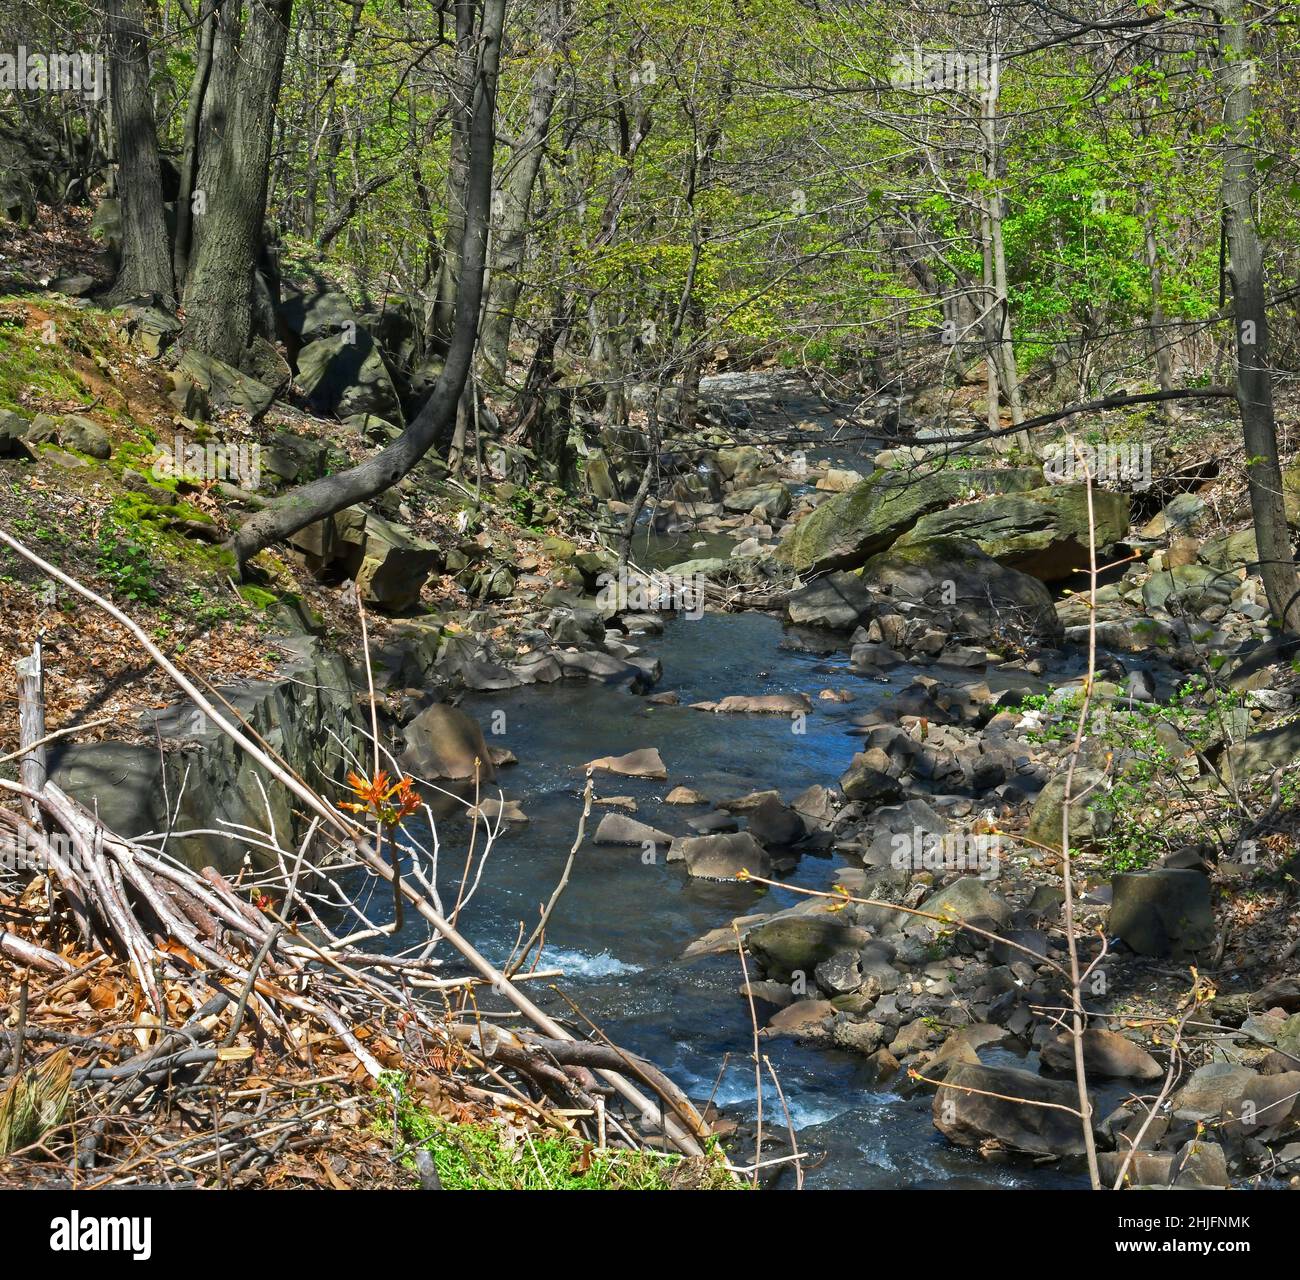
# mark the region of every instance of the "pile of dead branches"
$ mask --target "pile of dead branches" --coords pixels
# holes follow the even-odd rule
[[[20,665],[21,736],[17,780],[0,779],[0,841],[11,856],[0,884],[0,975],[8,974],[12,1011],[0,1033],[0,1159],[0,1178],[82,1185],[269,1185],[279,1181],[352,1185],[336,1165],[340,1134],[356,1136],[355,1172],[375,1143],[369,1118],[377,1095],[413,1078],[433,1109],[461,1120],[505,1113],[595,1144],[701,1156],[710,1131],[687,1097],[659,1070],[591,1031],[580,1038],[532,1003],[521,983],[553,975],[519,972],[542,926],[505,973],[486,960],[456,927],[464,889],[448,919],[438,892],[436,854],[406,839],[390,808],[376,725],[374,777],[355,781],[370,803],[343,808],[324,799],[173,664],[125,614],[0,531],[0,539],[37,567],[109,613],[191,701],[263,767],[270,785],[287,787],[312,823],[298,848],[282,848],[274,831],[232,833],[270,853],[271,870],[246,880],[186,866],[167,854],[166,835],[124,839],[46,777],[44,745],[50,740],[43,723],[39,645]],[[346,869],[387,882],[397,909],[389,925],[372,922],[340,883]],[[418,942],[388,951],[383,945],[402,925],[403,907],[424,927]],[[400,1165],[380,1154],[372,1186],[401,1178]],[[435,952],[442,943],[455,952],[456,975]]]

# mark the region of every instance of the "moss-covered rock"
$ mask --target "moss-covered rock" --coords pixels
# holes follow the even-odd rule
[[[1089,564],[1089,515],[1085,485],[1052,485],[1028,492],[993,495],[981,501],[947,508],[923,516],[899,541],[906,542],[955,537],[968,538],[996,560],[1047,582],[1064,581]],[[1129,504],[1127,495],[1094,489],[1093,504],[1096,542],[1099,553],[1121,541],[1129,532]]]
[[[1042,471],[1034,468],[968,470],[945,468],[926,473],[879,471],[847,491],[828,500],[793,528],[777,549],[777,558],[800,573],[861,566],[872,554],[886,549],[927,514],[945,509],[973,494],[1025,493],[1043,486]]]

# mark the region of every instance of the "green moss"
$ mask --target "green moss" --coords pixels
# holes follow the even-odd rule
[[[239,594],[247,603],[260,610],[265,610],[279,602],[279,597],[273,592],[261,587],[251,584],[245,584],[238,587]]]
[[[44,342],[40,331],[27,328],[25,318],[30,300],[11,296],[0,299],[0,308],[11,307],[13,312],[0,318],[4,337],[0,344],[0,406],[30,415],[32,410],[22,397],[30,398],[32,392],[51,399],[89,403],[92,395],[75,368],[74,356],[93,358],[113,352],[112,340],[105,333],[106,314],[93,309],[43,304],[54,323],[54,342]],[[111,411],[101,407],[101,411],[114,416]]]
[[[128,492],[113,501],[113,512],[122,519],[168,528],[177,523],[189,521],[210,525],[214,523],[213,517],[199,508],[181,501],[170,505],[157,504],[142,494]]]

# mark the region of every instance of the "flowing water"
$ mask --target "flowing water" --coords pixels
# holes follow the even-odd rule
[[[634,797],[637,819],[672,834],[691,834],[685,820],[702,810],[664,805],[661,798],[675,785],[687,785],[715,801],[774,787],[788,801],[813,782],[833,786],[858,748],[852,719],[910,682],[919,669],[900,666],[884,681],[854,675],[843,652],[823,656],[787,643],[781,622],[764,614],[708,614],[698,619],[678,618],[645,644],[664,664],[660,689],[679,692],[681,706],[658,706],[625,690],[579,680],[466,697],[463,703],[496,745],[511,748],[521,763],[501,771],[497,785],[531,820],[502,830],[462,924],[473,943],[496,963],[504,963],[552,893],[578,829],[586,761],[645,747],[658,747],[669,775],[666,783],[597,774],[597,795]],[[604,808],[596,807],[569,884],[549,925],[542,965],[564,969],[563,990],[611,1039],[657,1063],[700,1104],[711,1098],[731,1115],[751,1120],[756,1110],[751,1021],[736,953],[681,961],[687,944],[738,915],[792,906],[800,896],[783,889],[692,880],[680,864],[644,863],[640,849],[597,847],[590,840]],[[1018,1162],[995,1164],[948,1145],[931,1125],[931,1095],[871,1084],[864,1058],[775,1037],[762,1045],[779,1075],[802,1149],[816,1154],[807,1166],[809,1186],[849,1188],[1083,1186],[1082,1173]],[[768,434],[798,422],[830,424],[827,406],[788,378],[745,374],[711,380],[708,395],[747,402]],[[799,735],[788,717],[714,714],[690,709],[689,703],[737,694],[804,692],[814,704]],[[733,538],[685,533],[664,540],[643,536],[636,558],[648,566],[729,552]],[[835,856],[804,855],[786,883],[827,890],[839,863]],[[828,439],[806,455],[865,470],[869,442]],[[460,874],[446,862],[463,856],[467,823],[452,818],[441,823],[444,895]],[[529,992],[549,1012],[580,1031],[585,1026],[575,1010],[539,982]],[[765,1080],[763,1110],[767,1127],[784,1128],[781,1102]],[[816,695],[827,687],[852,691],[849,703],[822,701]],[[985,1061],[1034,1067],[1008,1051],[993,1051]]]
[[[666,783],[597,774],[597,795],[629,795],[637,800],[636,818],[671,833],[690,834],[684,818],[702,811],[663,805],[661,797],[681,783],[717,801],[758,789],[778,788],[787,801],[812,782],[833,785],[857,749],[851,718],[909,682],[917,669],[899,667],[887,684],[852,674],[844,654],[823,657],[782,646],[783,627],[772,617],[752,613],[675,619],[651,646],[665,667],[661,688],[679,692],[682,706],[660,706],[620,689],[576,681],[470,696],[461,705],[489,731],[489,741],[515,751],[521,764],[501,771],[497,784],[508,799],[520,801],[531,822],[504,829],[485,867],[477,894],[462,921],[471,940],[495,963],[507,960],[522,923],[531,928],[561,873],[579,821],[586,761],[643,747],[658,747],[669,773]],[[569,884],[549,926],[543,964],[564,969],[563,989],[614,1041],[655,1061],[700,1103],[711,1097],[732,1115],[753,1117],[755,1092],[748,1004],[738,993],[742,972],[737,954],[679,960],[688,943],[739,914],[791,906],[799,896],[780,889],[691,880],[680,864],[644,864],[640,849],[597,847],[589,839],[604,808],[595,808]],[[993,1165],[947,1145],[932,1127],[929,1096],[869,1084],[862,1057],[776,1038],[763,1043],[779,1075],[802,1148],[819,1153],[808,1184],[844,1188],[1083,1185],[1077,1174],[1019,1164]],[[717,715],[690,709],[688,703],[740,693],[797,691],[814,700],[802,735],[786,717]],[[788,883],[826,890],[839,862],[828,856],[803,856]],[[538,983],[529,992],[553,1015],[583,1026],[570,1007]],[[439,825],[445,857],[459,858],[465,825],[455,819]],[[765,1124],[782,1127],[781,1105],[769,1082],[764,1097]],[[826,687],[847,688],[856,696],[850,704],[817,700]],[[1013,1065],[1013,1054],[985,1056]],[[444,860],[444,883],[456,877]]]

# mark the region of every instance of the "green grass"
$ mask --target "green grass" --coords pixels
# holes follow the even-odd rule
[[[494,1123],[457,1123],[435,1115],[409,1097],[404,1077],[394,1074],[385,1079],[385,1088],[377,1092],[377,1128],[391,1138],[395,1116],[403,1149],[400,1157],[406,1167],[414,1171],[414,1149],[421,1146],[432,1154],[444,1190],[613,1190],[734,1189],[737,1185],[726,1171],[720,1152],[695,1160],[623,1150],[596,1150],[588,1143],[560,1135]]]

